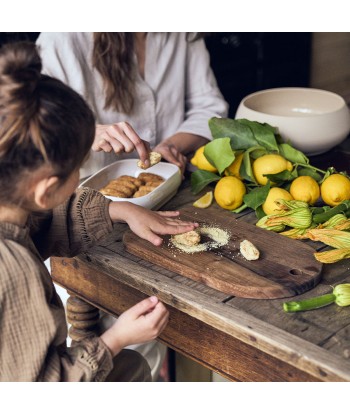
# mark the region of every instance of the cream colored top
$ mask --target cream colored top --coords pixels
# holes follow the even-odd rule
[[[64,307],[55,289],[50,275],[43,261],[50,256],[73,256],[95,244],[112,231],[113,227],[108,212],[109,201],[99,193],[89,189],[80,189],[64,204],[50,213],[30,217],[27,227],[22,227],[0,221],[0,381],[103,381],[113,367],[111,353],[98,336],[81,342],[73,347],[66,347],[67,329]]]
[[[146,40],[145,74],[143,79],[138,75],[136,82],[136,99],[134,111],[130,116],[103,108],[105,100],[101,76],[92,66],[93,33],[44,33],[37,40],[43,62],[44,72],[61,80],[81,94],[92,107],[98,124],[108,124],[126,121],[130,123],[142,139],[150,142],[152,148],[160,142],[178,132],[193,133],[211,139],[208,121],[212,116],[227,117],[228,106],[219,90],[211,68],[209,54],[202,39],[191,43],[186,40],[186,33],[148,33]],[[81,177],[85,177],[116,160],[117,155],[100,152],[92,154],[81,172]],[[138,158],[137,153],[123,155],[128,158]]]

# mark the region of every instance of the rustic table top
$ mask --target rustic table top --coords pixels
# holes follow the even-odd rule
[[[52,258],[52,274],[55,281],[92,304],[114,315],[118,315],[134,303],[147,295],[157,295],[170,309],[169,324],[159,339],[164,343],[232,380],[251,381],[350,381],[350,307],[339,307],[335,304],[313,311],[297,313],[284,313],[282,306],[285,299],[249,299],[232,296],[150,263],[126,252],[122,239],[127,226],[117,224],[114,232],[105,243],[73,259]],[[318,286],[292,299],[307,298],[331,292],[331,287],[339,283],[350,282],[350,260],[344,260],[337,263],[324,265]],[[186,180],[177,194],[162,210],[181,209],[192,204],[198,197],[192,194]],[[335,158],[334,166],[343,171],[345,166],[338,165],[347,161],[347,151],[338,148],[331,153]],[[239,221],[256,222],[255,212],[246,211],[236,215]],[[322,166],[322,159],[330,166],[330,154],[312,158],[312,164]],[[317,250],[325,249],[325,245],[308,241]],[[214,203],[208,210],[221,209]],[[228,217],[234,214],[227,212]]]

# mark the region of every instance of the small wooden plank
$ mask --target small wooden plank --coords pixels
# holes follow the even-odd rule
[[[161,247],[157,247],[138,237],[129,230],[124,234],[123,241],[127,251],[158,265],[200,282],[225,293],[246,298],[283,298],[300,294],[314,287],[319,281],[322,268],[322,264],[313,257],[314,250],[301,242],[290,239],[239,220],[229,212],[206,209],[204,213],[192,207],[187,207],[182,210],[181,218],[188,220],[195,218],[202,224],[206,224],[228,230],[230,234],[230,240],[228,245],[215,251],[202,252],[190,255],[175,249],[168,243],[164,243]],[[254,243],[260,251],[260,258],[256,261],[247,261],[239,252],[239,244],[243,239],[247,239]]]

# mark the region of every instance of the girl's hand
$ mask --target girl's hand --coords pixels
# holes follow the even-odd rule
[[[95,138],[91,149],[97,152],[101,151],[108,152],[114,151],[117,154],[125,152],[130,153],[135,150],[137,151],[142,162],[149,166],[149,157],[150,147],[148,142],[141,139],[128,122],[120,122],[115,124],[103,125],[96,125]]]
[[[168,321],[169,314],[165,307],[157,298],[153,296],[146,299],[138,303],[123,313],[117,320],[112,327],[102,334],[101,338],[110,350],[113,356],[120,352],[125,347],[134,344],[142,343],[156,339],[166,326]]]
[[[163,239],[158,235],[167,235],[178,234],[188,232],[200,226],[197,222],[182,221],[177,218],[181,212],[175,211],[152,211],[128,202],[111,202],[109,205],[109,211],[111,219],[114,222],[120,220],[126,221],[130,228],[135,234],[157,246],[161,246]]]
[[[183,155],[177,148],[174,144],[169,143],[165,142],[158,144],[153,150],[160,153],[161,154],[163,159],[169,162],[178,166],[183,174],[184,174],[186,166],[187,160],[186,156]]]

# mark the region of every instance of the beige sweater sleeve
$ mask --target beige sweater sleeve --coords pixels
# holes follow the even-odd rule
[[[0,381],[85,381],[104,380],[112,368],[112,357],[108,349],[98,337],[81,342],[78,347],[67,348],[65,343],[67,335],[67,326],[63,307],[54,289],[50,275],[34,251],[28,249],[25,245],[10,239],[0,239],[0,250],[2,259],[0,267],[0,308],[1,312],[0,325]]]
[[[31,234],[36,247],[44,259],[53,256],[62,256],[71,257],[85,251],[108,235],[114,229],[109,214],[108,209],[110,201],[97,191],[87,188],[79,188],[66,202],[51,212],[45,214],[33,215],[30,220]]]

